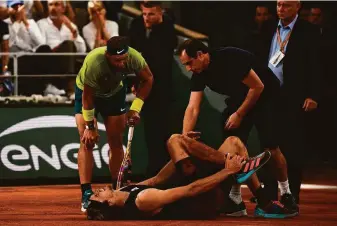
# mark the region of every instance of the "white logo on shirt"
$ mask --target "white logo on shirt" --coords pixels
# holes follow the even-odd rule
[[[130,191],[135,191],[140,189],[137,187],[134,188]]]
[[[121,112],[125,110],[127,108],[121,108],[120,110]]]
[[[119,54],[123,52],[123,50],[118,51],[117,49],[117,54]]]

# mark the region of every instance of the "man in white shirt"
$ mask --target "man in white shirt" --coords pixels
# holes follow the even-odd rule
[[[66,1],[48,0],[48,7],[49,17],[39,20],[37,23],[39,27],[47,45],[51,48],[53,52],[66,53],[64,52],[73,53],[71,52],[86,53],[86,45],[84,40],[79,34],[77,26],[71,22],[71,21],[68,17],[64,15],[66,8]],[[76,63],[75,56],[54,56],[50,57],[47,64],[51,66],[47,73],[60,74],[72,74],[77,73]],[[55,80],[51,83],[57,87],[61,88],[70,87],[74,87],[71,85],[73,78],[69,79]],[[49,85],[44,93],[58,93],[60,92],[49,91]],[[57,66],[54,66],[53,62],[57,62]],[[56,87],[52,87],[53,90]]]
[[[46,44],[50,46],[53,50],[57,51],[58,48],[66,41],[72,41],[76,48],[76,52],[82,53],[86,52],[86,46],[83,38],[79,35],[78,31],[77,26],[70,21],[69,18],[64,15],[65,9],[65,1],[48,0],[48,5],[49,17],[39,20],[37,23],[45,40]]]
[[[25,51],[30,51],[35,52],[36,48],[44,44],[45,44],[45,40],[44,40],[40,31],[36,23],[33,19],[27,19],[26,14],[25,6],[23,1],[19,1],[15,0],[16,1],[8,1],[8,5],[11,9],[9,17],[4,21],[8,24],[10,36],[9,41],[10,52]]]

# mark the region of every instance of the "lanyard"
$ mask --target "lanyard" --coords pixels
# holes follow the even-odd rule
[[[277,27],[277,40],[280,47],[280,51],[284,54],[284,48],[287,44],[289,40],[290,36],[292,32],[292,30],[291,30],[283,41],[282,43],[280,33],[280,27]]]

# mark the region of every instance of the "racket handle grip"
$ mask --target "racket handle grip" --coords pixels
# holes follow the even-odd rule
[[[128,141],[131,141],[133,137],[134,129],[134,128],[132,125],[130,128],[129,126],[128,137]]]

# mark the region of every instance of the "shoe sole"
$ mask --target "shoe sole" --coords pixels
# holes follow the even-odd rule
[[[264,161],[261,161],[258,167],[248,172],[249,173],[241,174],[245,176],[243,176],[239,178],[236,178],[237,183],[240,184],[246,181],[247,180],[263,166],[268,162],[271,156],[271,153],[269,152],[264,152],[257,156],[258,157],[262,155],[264,155],[265,156],[261,159]],[[236,174],[238,175],[236,177],[240,176],[240,174]]]
[[[278,219],[282,219],[294,217],[298,215],[298,212],[297,212],[290,214],[272,214],[264,213],[264,211],[260,209],[256,210],[255,209],[254,217],[261,218]]]
[[[243,210],[241,210],[236,212],[224,214],[221,214],[229,217],[243,217],[248,215],[247,212],[247,210],[245,209]]]

